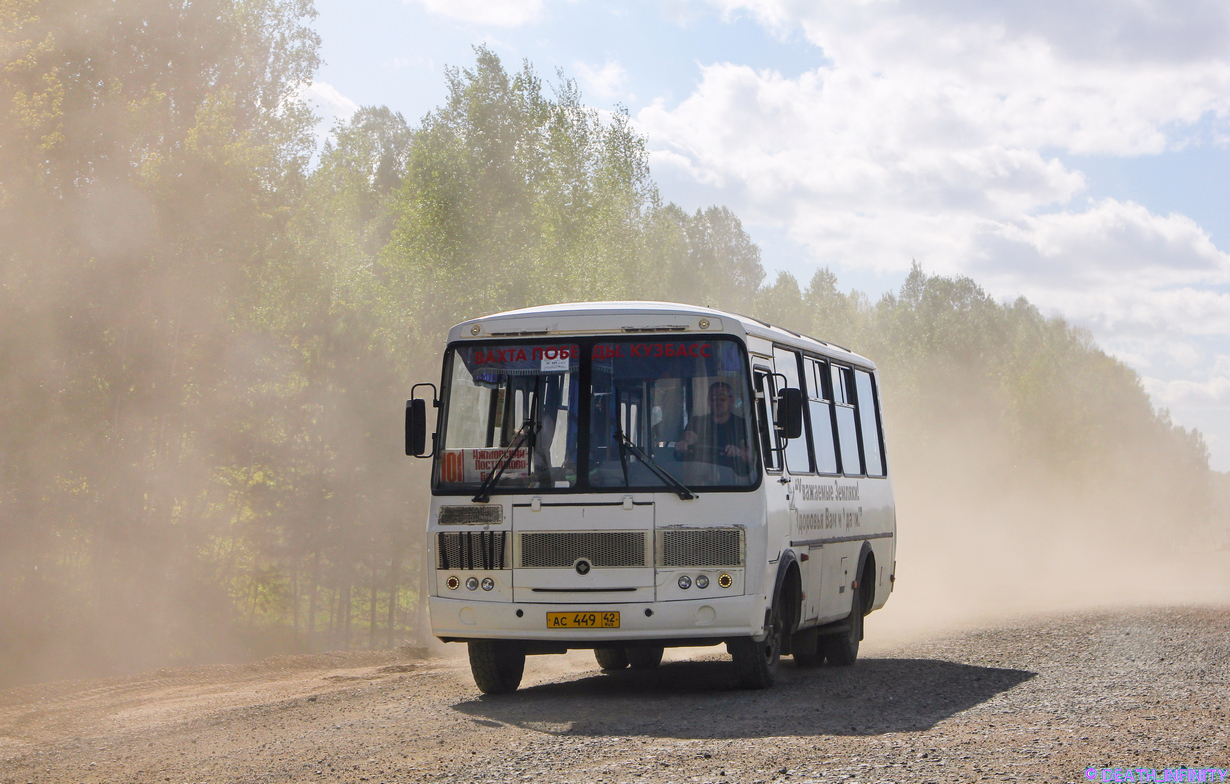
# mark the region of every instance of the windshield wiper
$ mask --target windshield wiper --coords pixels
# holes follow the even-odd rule
[[[615,434],[620,441],[621,454],[625,448],[629,450],[639,458],[662,481],[675,489],[676,493],[681,500],[693,500],[697,497],[693,492],[671,474],[661,467],[617,427]],[[626,473],[625,475],[625,484],[627,484]]]
[[[511,462],[513,457],[521,446],[529,440],[536,423],[531,419],[527,419],[513,441],[497,459],[492,471],[482,483],[472,501],[476,502],[485,503],[490,500],[490,492]]]

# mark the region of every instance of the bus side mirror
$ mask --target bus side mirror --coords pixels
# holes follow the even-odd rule
[[[422,457],[426,451],[426,401],[420,398],[407,400],[406,406],[405,437],[406,456]]]
[[[406,455],[418,457],[433,457],[435,453],[435,434],[433,434],[433,447],[430,455],[426,450],[427,423],[426,418],[426,399],[415,397],[416,391],[419,387],[429,387],[432,392],[432,406],[438,408],[440,404],[434,385],[429,383],[418,383],[411,388],[411,398],[406,401],[405,439]]]
[[[801,389],[795,388],[785,388],[780,391],[777,403],[776,420],[783,436],[787,439],[793,439],[801,437],[803,433],[803,401]]]

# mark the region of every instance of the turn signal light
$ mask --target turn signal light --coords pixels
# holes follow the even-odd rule
[[[447,578],[446,582],[446,586],[451,590],[456,590],[460,585],[460,581],[458,577],[454,575],[452,575]]]
[[[723,588],[730,588],[733,583],[733,578],[728,574],[724,573],[719,576],[718,581],[719,586]]]

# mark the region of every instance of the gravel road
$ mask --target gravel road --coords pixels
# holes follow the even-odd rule
[[[59,683],[0,691],[0,782],[591,782],[850,782],[1085,781],[1088,768],[1230,768],[1230,608],[1163,608],[1040,616],[896,647],[873,647],[873,614],[863,658],[852,668],[797,669],[785,663],[776,688],[765,692],[735,691],[729,660],[718,648],[688,651],[689,661],[667,661],[657,670],[601,675],[588,652],[530,658],[522,690],[512,695],[483,698],[473,685],[464,658],[411,658],[399,651],[280,658],[248,666],[164,670],[137,677]]]

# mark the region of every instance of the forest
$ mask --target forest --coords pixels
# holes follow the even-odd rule
[[[1154,409],[1135,372],[1099,349],[1088,334],[1024,301],[998,302],[970,279],[933,276],[916,264],[901,288],[874,301],[821,268],[804,284],[784,271],[768,281],[760,252],[735,214],[721,205],[691,212],[663,200],[650,173],[647,143],[624,112],[600,116],[566,75],[545,82],[528,61],[514,68],[479,46],[472,62],[447,70],[447,100],[414,124],[384,106],[362,107],[317,150],[312,113],[298,96],[320,64],[310,0],[0,0],[0,671],[0,684],[297,652],[422,644],[421,558],[427,495],[425,465],[403,455],[400,424],[411,383],[437,380],[443,335],[457,320],[522,306],[597,299],[652,299],[702,304],[743,313],[852,348],[880,363],[890,462],[897,482],[902,528],[947,485],[947,500],[992,531],[1019,524],[1021,510],[1059,502],[1079,525],[1133,542],[1162,529],[1175,547],[1198,547],[1208,533],[1213,475],[1202,438]]]

